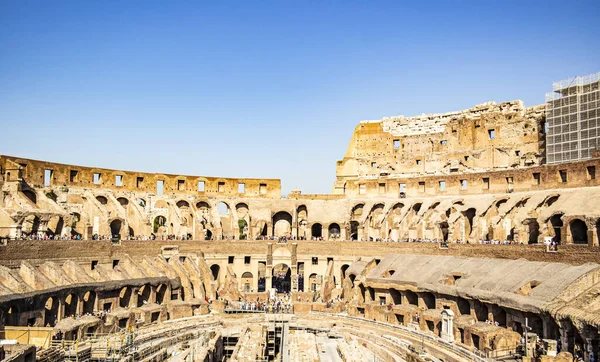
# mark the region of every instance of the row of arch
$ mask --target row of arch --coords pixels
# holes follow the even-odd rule
[[[118,294],[118,305],[106,304],[99,306],[100,299],[96,291],[90,290],[79,293],[73,292],[69,293],[64,296],[56,295],[52,295],[40,300],[32,305],[33,309],[23,309],[24,303],[17,301],[8,304],[2,311],[3,321],[4,325],[12,326],[27,325],[32,326],[36,325],[41,326],[53,326],[62,319],[79,315],[92,314],[97,311],[118,308],[116,307],[124,308],[141,307],[151,301],[152,285],[146,284],[137,288],[126,286],[116,291]],[[167,293],[168,288],[166,284],[159,284],[156,288],[154,299],[155,303],[160,304],[166,302],[170,297]],[[25,321],[21,320],[22,313],[28,316],[37,310],[41,311],[41,314]],[[103,299],[108,300],[111,292],[106,291]],[[133,302],[134,289],[137,294],[136,303]]]

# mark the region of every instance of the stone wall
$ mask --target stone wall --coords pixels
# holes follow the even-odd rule
[[[388,118],[378,121],[365,121],[360,123],[355,130],[343,159],[337,162],[333,194],[343,194],[346,180],[388,177],[407,177],[438,174],[482,172],[503,169],[534,166],[542,164],[544,159],[544,106],[525,108],[520,100],[497,104],[490,102],[463,111],[408,117],[403,116]]]

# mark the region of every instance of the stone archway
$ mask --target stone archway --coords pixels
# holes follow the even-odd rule
[[[78,309],[79,299],[77,295],[75,294],[70,294],[65,298],[64,303],[64,317],[68,317],[72,316],[75,317],[78,313]]]
[[[115,237],[115,236],[119,235],[120,237],[121,232],[122,224],[123,226],[122,220],[118,219],[114,219],[116,220],[111,221],[109,225],[110,227],[111,232],[111,236]]]
[[[447,242],[449,237],[449,225],[446,221],[439,223],[439,226],[442,238],[443,241]]]
[[[151,294],[152,290],[150,285],[146,284],[141,287],[138,291],[137,300],[137,307],[141,307],[145,304],[149,303],[150,301]]]
[[[252,292],[253,280],[253,274],[250,272],[245,272],[242,274],[241,281],[241,285],[243,289],[244,292]]]
[[[571,235],[572,242],[575,244],[588,244],[588,239],[587,234],[588,228],[585,222],[579,219],[574,219],[569,223],[569,227]]]
[[[340,225],[336,223],[333,223],[329,225],[328,230],[328,239],[339,239],[341,235],[341,230]]]
[[[273,236],[282,237],[291,237],[292,217],[289,213],[284,211],[280,211],[273,215]]]
[[[272,270],[272,288],[276,289],[279,294],[284,292],[289,293],[291,289],[291,269],[286,263],[281,263],[274,266]]]
[[[214,264],[210,267],[213,278],[213,280],[218,281],[219,279],[220,270],[220,266],[218,264]]]
[[[49,297],[46,301],[44,305],[44,325],[48,327],[48,325],[53,327],[58,320],[58,316],[59,304],[57,297]]]
[[[314,237],[318,238],[322,237],[322,226],[320,223],[316,223],[311,226],[311,236]]]
[[[86,314],[90,314],[94,312],[95,310],[96,297],[96,293],[93,291],[89,291],[84,294],[83,299],[83,313]]]

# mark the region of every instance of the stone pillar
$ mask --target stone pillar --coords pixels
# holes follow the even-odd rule
[[[569,351],[569,348],[568,329],[573,328],[569,325],[565,325],[564,327],[559,329],[560,333],[561,347],[561,351]]]
[[[561,229],[561,242],[565,244],[573,244],[572,236],[569,230],[568,223],[564,223],[562,228]]]
[[[64,302],[63,299],[59,298],[58,299],[57,316],[56,320],[57,322],[63,319],[64,318],[65,308]],[[45,322],[46,324],[46,321]]]
[[[588,245],[591,246],[598,246],[599,244],[597,231],[596,226],[598,219],[587,219],[586,221],[586,225],[588,229],[587,234]]]
[[[137,307],[138,303],[139,292],[140,288],[138,287],[133,287],[131,293],[132,293],[131,296],[128,307],[129,308],[133,306],[133,307]]]
[[[291,292],[297,292],[298,290],[298,284],[297,263],[297,243],[292,243],[291,260]]]
[[[271,223],[267,223],[267,235],[268,237],[272,237],[273,235],[273,224]]]
[[[148,303],[156,303],[156,286],[150,286],[151,290],[149,298]]]
[[[322,235],[324,240],[328,241],[329,239],[329,232],[328,228],[324,227],[322,229]]]
[[[266,262],[265,279],[265,291],[267,291],[272,288],[272,272],[273,264],[272,266],[273,260],[273,245],[272,243],[268,243],[267,248],[267,258]]]
[[[363,226],[359,225],[357,229],[357,238],[360,242],[361,238],[365,238],[365,231]]]

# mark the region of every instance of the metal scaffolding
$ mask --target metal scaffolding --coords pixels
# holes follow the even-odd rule
[[[571,78],[553,83],[553,92],[546,94],[546,120],[547,124],[546,149],[547,163],[550,164],[582,160],[591,158],[593,150],[600,149],[600,73]]]

